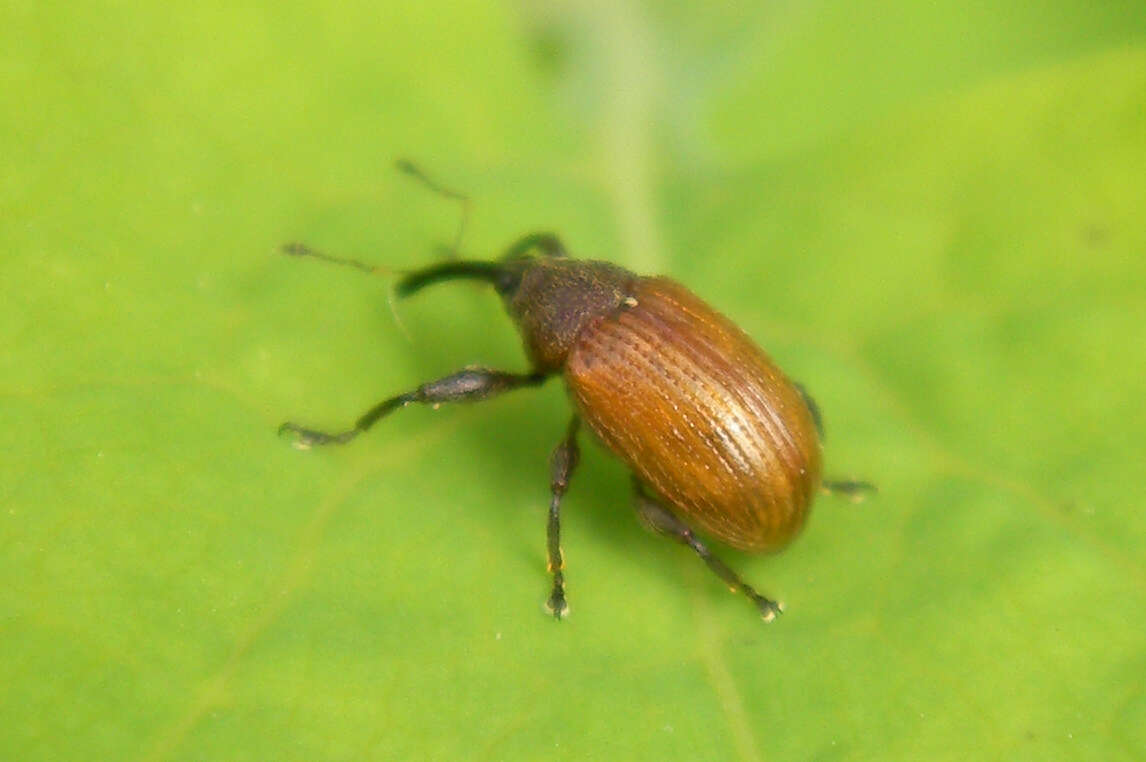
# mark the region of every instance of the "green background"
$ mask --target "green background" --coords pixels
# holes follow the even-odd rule
[[[0,758],[9,759],[1135,759],[1146,749],[1146,519],[1142,481],[1146,344],[1146,11],[1138,1],[981,2],[569,3],[16,3],[0,9]],[[400,269],[426,262],[454,233],[459,210],[391,169],[405,155],[474,198],[463,251],[484,258],[529,229],[559,230],[574,252],[680,278],[739,322],[817,396],[827,420],[827,470],[877,481],[882,494],[860,506],[824,498],[799,542],[777,557],[724,556],[789,610],[768,627],[682,548],[644,533],[631,514],[626,473],[591,444],[564,509],[571,618],[560,625],[543,616],[548,455],[569,415],[559,383],[474,407],[406,410],[348,448],[297,452],[273,434],[284,418],[337,428],[382,397],[472,362],[523,371],[519,342],[490,292],[461,284],[390,305],[384,279],[275,254],[290,239]]]

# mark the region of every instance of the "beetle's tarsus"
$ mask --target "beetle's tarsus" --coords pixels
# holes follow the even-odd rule
[[[841,481],[824,481],[821,486],[824,493],[840,496],[857,503],[863,501],[868,495],[872,495],[878,492],[876,485],[870,482],[859,480],[843,480]]]
[[[563,587],[555,587],[545,605],[545,610],[559,622],[568,615],[569,608],[565,598]]]
[[[358,433],[354,430],[333,434],[326,433],[302,427],[292,422],[286,422],[280,426],[277,433],[280,437],[287,433],[293,434],[292,446],[301,450],[308,450],[315,446],[331,444],[341,444],[347,442]]]
[[[780,602],[771,600],[759,595],[754,595],[753,600],[760,612],[763,619],[766,623],[772,623],[784,610],[784,605]]]

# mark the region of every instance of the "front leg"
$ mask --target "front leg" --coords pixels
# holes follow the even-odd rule
[[[372,407],[359,418],[351,429],[336,433],[326,433],[303,427],[293,422],[286,422],[279,427],[279,434],[290,432],[296,435],[294,445],[300,449],[308,449],[314,445],[344,444],[370,428],[379,420],[396,410],[413,403],[436,404],[447,402],[468,402],[485,400],[511,390],[527,386],[535,386],[544,382],[547,377],[544,373],[517,374],[483,368],[468,368],[450,375],[421,385],[412,391],[389,398]]]

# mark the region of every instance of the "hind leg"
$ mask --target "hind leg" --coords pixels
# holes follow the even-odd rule
[[[771,622],[782,610],[783,605],[760,594],[711,552],[706,545],[697,538],[691,528],[668,509],[645,493],[638,484],[635,499],[638,515],[644,524],[655,531],[673,538],[692,549],[705,563],[709,569],[728,585],[733,592],[742,592],[752,601],[766,622]]]

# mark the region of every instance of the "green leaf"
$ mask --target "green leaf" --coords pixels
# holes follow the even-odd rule
[[[0,649],[0,757],[7,759],[1135,759],[1146,749],[1146,518],[1141,473],[1146,357],[1146,12],[1131,2],[908,3],[848,4],[631,3],[493,4],[19,4],[0,10],[0,326]],[[379,399],[474,362],[524,371],[518,340],[492,294],[474,287],[441,288],[396,305],[385,297],[390,280],[277,254],[291,239],[400,271],[452,241],[461,211],[392,170],[402,156],[472,197],[463,252],[487,258],[523,231],[558,230],[574,252],[677,277],[738,321],[815,394],[826,415],[828,471],[877,481],[881,494],[858,507],[824,498],[802,538],[777,557],[722,553],[750,581],[787,602],[787,614],[767,627],[685,550],[645,533],[632,518],[626,473],[591,444],[563,510],[571,618],[558,625],[544,615],[547,459],[570,414],[559,383],[478,406],[407,409],[347,447],[296,452],[274,434],[283,419],[340,427]]]

